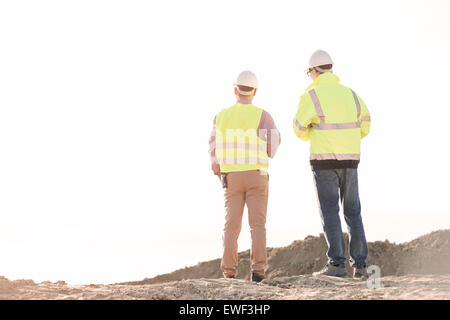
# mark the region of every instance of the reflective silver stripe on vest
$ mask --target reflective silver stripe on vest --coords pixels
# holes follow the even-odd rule
[[[268,159],[264,159],[253,157],[246,157],[244,158],[222,159],[218,159],[219,164],[259,164],[268,165]]]
[[[371,119],[370,116],[363,116],[361,119],[361,121],[369,121],[370,123]]]
[[[310,156],[310,160],[360,160],[360,154],[311,154]]]
[[[316,93],[314,89],[312,89],[308,91],[311,98],[315,108],[317,114],[321,119],[321,123],[323,120],[324,114],[320,103]]]
[[[315,108],[316,112],[320,119],[320,124],[311,123],[311,127],[317,130],[334,130],[349,129],[360,128],[360,121],[358,120],[356,122],[344,123],[325,123],[325,118],[320,102],[314,89],[308,91],[311,98]],[[359,101],[354,91],[351,90],[354,98],[357,110],[357,119],[360,117],[361,109]]]
[[[349,123],[335,123],[329,124],[325,123],[319,124],[314,124],[316,123],[311,124],[312,127],[319,130],[336,130],[347,129],[360,128],[360,122],[353,122]]]
[[[297,128],[302,131],[306,131],[308,129],[305,127],[301,126],[301,125],[296,118],[295,120],[294,118],[294,123]]]
[[[266,151],[268,146],[264,145],[252,144],[248,143],[232,142],[228,142],[224,143],[216,143],[216,149],[235,149],[239,148],[240,149],[253,150]]]
[[[359,102],[359,98],[358,100],[356,93],[353,90],[349,89],[351,90],[356,104],[357,110],[357,119],[359,119],[361,112],[361,107]]]

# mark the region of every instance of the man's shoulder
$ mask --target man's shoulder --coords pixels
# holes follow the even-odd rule
[[[352,89],[347,86],[340,83],[337,83],[338,87],[343,91],[349,92],[347,91],[353,91]]]
[[[357,93],[354,89],[341,84],[339,84],[339,85],[341,89],[343,94],[351,94],[352,96],[355,95],[360,101],[361,103],[362,99]]]
[[[264,121],[269,120],[273,121],[273,119],[270,112],[269,112],[267,108],[264,108],[253,105],[257,110],[261,112],[261,121]]]
[[[252,108],[253,107],[262,112],[262,113],[267,112],[268,114],[268,112],[266,108],[261,108],[263,107],[256,106],[252,104]]]
[[[228,107],[223,108],[220,112],[225,112],[235,110],[240,110],[240,107],[243,105],[245,105],[246,108],[249,108],[260,111],[265,111],[265,109],[260,107],[253,104],[241,104],[237,103],[233,105]]]
[[[345,85],[344,85],[340,83],[334,83],[330,84],[323,84],[316,87],[317,90],[316,90],[319,95],[325,91],[325,92],[332,87],[332,92],[339,95],[341,94],[346,95],[352,92],[353,90]]]
[[[258,106],[252,103],[248,104],[245,104],[245,106],[259,110],[265,111],[264,110],[264,108]]]
[[[353,91],[349,87],[339,82],[331,84],[336,87],[334,88],[338,88],[338,90],[342,90],[344,92]]]
[[[310,96],[310,92],[316,88],[314,87],[312,88],[310,88],[308,89],[300,95],[301,100],[303,98],[309,97]]]
[[[235,103],[234,105],[233,105],[226,107],[221,108],[219,112],[217,113],[216,117],[223,113],[228,111],[237,106],[236,105]]]
[[[311,104],[312,106],[312,102],[311,93],[309,93],[317,87],[313,87],[308,89],[300,95],[300,103],[303,105],[307,104]]]

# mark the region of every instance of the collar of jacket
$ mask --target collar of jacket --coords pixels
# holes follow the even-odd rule
[[[320,84],[329,83],[339,83],[340,81],[339,77],[331,72],[328,72],[321,74],[307,87],[305,91],[307,91],[316,86]]]

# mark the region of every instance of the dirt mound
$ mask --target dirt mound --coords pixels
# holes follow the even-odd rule
[[[436,231],[418,238],[412,241],[400,244],[392,243],[388,241],[377,241],[368,243],[369,251],[368,264],[380,266],[382,276],[414,274],[450,274],[450,229]],[[277,248],[268,248],[268,267],[265,277],[270,278],[310,274],[321,269],[327,262],[326,254],[327,246],[324,235],[320,233],[320,237],[309,236],[302,240],[295,241],[287,247]],[[159,275],[153,278],[147,278],[141,281],[127,282],[122,284],[142,285],[147,284],[152,284],[189,279],[210,278],[208,279],[222,278],[219,259],[199,263],[195,266],[183,268],[167,274]],[[250,251],[239,252],[238,278],[250,280]],[[348,250],[348,234],[344,234],[346,243]],[[346,265],[350,275],[350,266]]]
[[[257,284],[248,280],[250,266],[249,251],[239,253],[239,279],[221,279],[220,259],[200,263],[195,266],[141,281],[107,285],[100,284],[80,285],[69,285],[62,280],[55,283],[48,281],[37,283],[31,280],[10,280],[0,275],[0,300],[9,299],[15,300],[24,299],[55,299],[59,300],[86,299],[100,300],[107,299],[201,299],[253,299],[348,299],[352,300],[371,299],[450,299],[450,230],[440,230],[418,238],[410,242],[397,244],[386,241],[369,242],[369,265],[378,265],[381,269],[380,287],[375,290],[368,287],[368,282],[360,279],[321,276],[317,277],[311,276],[312,272],[321,269],[326,262],[325,254],[328,246],[322,233],[319,237],[309,236],[302,240],[296,241],[284,248],[268,248],[268,260],[267,279]],[[345,236],[348,248],[348,235]]]
[[[391,300],[411,299],[426,300],[450,300],[450,275],[420,275],[388,276],[380,278],[380,286],[375,289],[368,287],[367,282],[361,279],[329,277],[325,276],[298,275],[289,277],[277,277],[257,283],[240,279],[192,279],[155,284],[135,285],[104,285],[100,284],[80,285],[68,285],[61,281],[54,283],[47,281],[37,284],[27,280],[18,282],[0,278],[0,300],[166,300],[261,300],[337,300],[341,299],[352,300],[386,299]],[[14,289],[3,287],[2,283]]]

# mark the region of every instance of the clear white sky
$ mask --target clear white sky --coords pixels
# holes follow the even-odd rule
[[[215,113],[235,103],[232,84],[240,70],[250,69],[258,75],[260,87],[253,104],[269,110],[281,132],[282,142],[277,155],[270,165],[270,194],[267,227],[268,246],[277,247],[322,232],[309,162],[309,145],[294,136],[292,124],[300,96],[310,81],[303,72],[312,51],[326,49],[335,61],[335,73],[364,99],[372,115],[372,131],[362,144],[362,158],[359,171],[363,219],[368,240],[407,241],[434,230],[450,228],[450,150],[449,143],[450,5],[448,1],[184,1],[90,1],[0,1],[0,274],[12,279],[26,278],[74,283],[106,283],[141,279],[221,256],[221,240],[224,217],[222,188],[210,171],[208,139]],[[245,213],[239,250],[249,249],[250,237]]]

